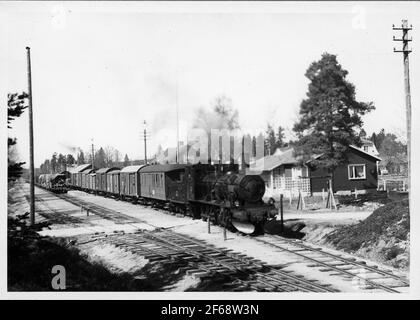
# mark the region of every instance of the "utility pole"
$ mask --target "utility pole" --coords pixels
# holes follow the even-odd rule
[[[410,186],[411,184],[410,179],[411,181],[411,96],[410,91],[409,68],[409,53],[413,52],[408,48],[408,43],[413,40],[408,38],[408,31],[412,29],[412,25],[408,26],[408,20],[402,20],[402,23],[401,27],[395,27],[393,24],[393,30],[403,30],[402,38],[397,38],[393,37],[393,41],[403,41],[403,46],[402,50],[396,50],[394,47],[394,52],[403,53],[404,73],[405,90],[406,110],[407,132],[407,145],[408,167],[408,190],[411,191]]]
[[[178,101],[178,76],[177,74],[176,85],[176,110],[177,128],[177,140],[176,157],[176,163],[180,162],[179,161],[179,118]]]
[[[143,134],[144,140],[144,160],[146,166],[147,163],[147,151],[146,136],[147,132],[146,131],[146,122],[144,119],[144,136]]]
[[[92,156],[91,158],[92,164],[91,164],[92,166],[92,171],[94,168],[94,148],[93,137],[91,140],[92,144],[91,145],[92,152]]]
[[[35,222],[35,210],[34,187],[34,153],[33,130],[33,124],[32,101],[32,94],[31,71],[30,47],[26,47],[27,53],[27,63],[28,85],[28,94],[29,108],[28,106],[29,112],[29,128],[30,160],[30,201],[30,225],[34,226]]]

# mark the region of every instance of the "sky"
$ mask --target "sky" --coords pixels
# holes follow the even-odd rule
[[[401,43],[392,42],[393,35],[400,37],[401,33],[392,30],[392,24],[400,24],[402,18],[412,23],[413,51],[410,55],[410,75],[413,107],[419,103],[418,89],[420,84],[419,48],[420,2],[267,2],[159,3],[115,2],[50,2],[0,2],[0,47],[0,85],[4,98],[8,92],[27,91],[26,46],[31,47],[35,153],[35,167],[39,165],[54,152],[69,154],[74,146],[88,152],[93,139],[95,147],[112,146],[131,159],[144,159],[143,120],[147,123],[149,157],[156,152],[158,144],[167,147],[176,145],[176,112],[178,104],[181,141],[185,138],[199,107],[209,109],[216,96],[226,95],[239,112],[239,122],[243,132],[254,134],[265,130],[267,123],[286,128],[286,138],[293,138],[292,128],[298,117],[299,106],[307,91],[308,81],[304,75],[307,68],[325,52],[337,55],[339,63],[349,72],[347,79],[356,86],[356,100],[374,103],[377,109],[363,117],[365,130],[370,134],[384,128],[404,139],[406,132],[404,81],[402,53],[393,53],[393,47],[400,48]],[[12,123],[13,129],[2,128],[1,134],[17,137],[20,161],[29,161],[28,117],[26,113]]]

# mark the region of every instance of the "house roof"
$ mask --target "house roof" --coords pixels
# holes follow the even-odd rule
[[[370,153],[366,152],[363,150],[353,145],[350,145],[350,148],[352,148],[361,152],[378,160],[379,161],[383,160],[382,159]]]
[[[121,173],[130,173],[137,172],[143,167],[145,166],[143,165],[132,165],[134,166],[129,166],[122,168]]]
[[[86,169],[81,172],[84,174],[92,174],[90,173],[94,172],[94,170],[90,168]]]
[[[163,165],[151,165],[143,167],[140,171],[142,173],[161,172],[166,172],[183,169],[190,166],[192,165],[184,164],[165,164]]]
[[[111,171],[118,170],[119,170],[121,169],[116,167],[112,167],[110,168],[102,168],[96,171],[98,172],[95,173],[99,174],[103,173],[107,173]]]
[[[349,147],[360,152],[373,158],[379,161],[383,160],[382,159],[370,153],[364,151],[364,150],[353,145],[350,145]],[[316,159],[320,158],[323,154],[321,154],[314,157],[314,158],[307,161],[306,163],[308,163]]]
[[[78,173],[83,171],[89,168],[91,168],[91,164],[84,164],[80,165],[75,168],[70,172],[74,173]]]
[[[270,171],[282,165],[289,164],[296,164],[300,162],[298,158],[294,156],[294,149],[291,147],[286,149],[280,150],[273,155],[264,157],[256,161],[255,165],[251,165],[250,170],[255,171]]]

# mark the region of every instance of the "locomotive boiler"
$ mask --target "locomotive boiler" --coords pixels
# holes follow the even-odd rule
[[[261,201],[265,192],[265,184],[263,180],[260,176],[254,175],[248,175],[229,173],[228,174],[221,176],[216,182],[214,187],[215,191],[216,197],[221,200],[226,200],[234,202],[238,201],[242,205],[246,203],[257,203]]]

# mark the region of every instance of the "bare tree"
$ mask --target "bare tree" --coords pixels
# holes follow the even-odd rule
[[[107,167],[113,166],[112,165],[114,161],[114,159],[115,149],[109,145],[104,148],[105,156],[105,162]]]
[[[122,155],[119,151],[120,150],[115,149],[114,154],[114,161],[115,163],[119,163],[121,161]]]

